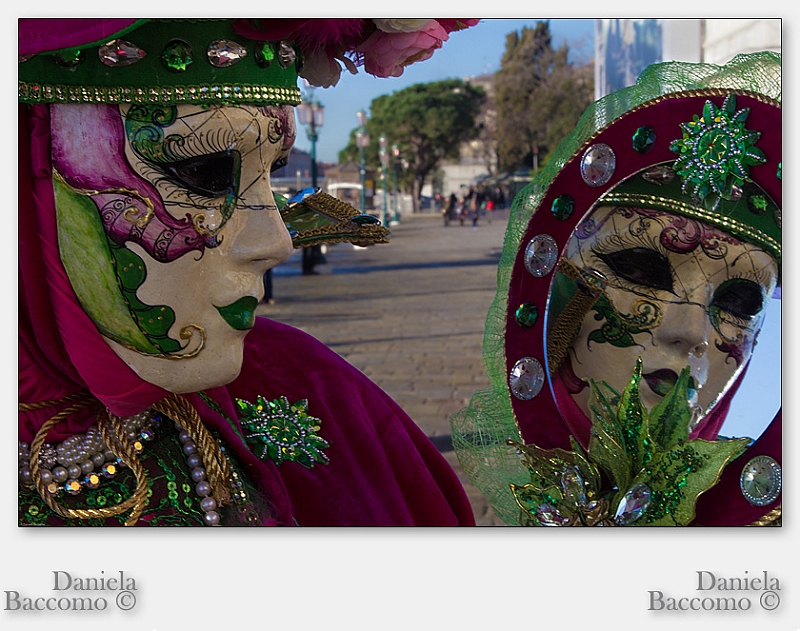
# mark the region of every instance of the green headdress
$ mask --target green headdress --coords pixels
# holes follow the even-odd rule
[[[233,103],[298,105],[302,100],[297,86],[297,66],[302,59],[297,50],[287,42],[256,41],[238,34],[231,19],[154,19],[137,21],[126,29],[100,41],[71,48],[21,56],[19,67],[19,101],[29,103],[107,103],[212,104]]]

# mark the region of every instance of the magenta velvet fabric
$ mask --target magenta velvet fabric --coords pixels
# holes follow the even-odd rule
[[[124,31],[136,24],[138,20],[119,18],[19,18],[18,23],[18,30],[19,40],[18,51],[20,55],[31,54],[81,46],[86,44],[110,39],[116,34]]]
[[[329,443],[330,464],[307,469],[298,464],[263,462],[250,451],[224,417],[208,407],[198,395],[187,395],[207,426],[217,431],[235,450],[248,475],[271,505],[278,524],[314,526],[394,526],[475,525],[472,510],[458,477],[420,429],[383,391],[321,343],[290,327],[260,318],[246,339],[244,368],[235,383],[207,392],[231,420],[236,418],[234,396],[253,401],[259,394],[271,399],[285,395],[292,403],[308,398],[310,414],[322,420],[321,436]],[[127,416],[140,412],[168,394],[165,390],[143,381],[109,348],[79,304],[59,258],[50,161],[49,107],[45,106],[20,106],[19,130],[19,401],[34,403],[88,390],[116,415]],[[38,428],[54,413],[53,409],[19,413],[19,440],[30,442]],[[76,415],[48,435],[48,440],[56,441],[86,429],[95,420],[88,414]]]

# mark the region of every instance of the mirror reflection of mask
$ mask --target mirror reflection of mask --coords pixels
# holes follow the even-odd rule
[[[779,272],[774,258],[761,249],[714,226],[665,211],[628,207],[601,206],[577,227],[568,244],[554,284],[550,336],[570,336],[568,352],[550,352],[550,369],[558,369],[566,383],[574,384],[572,395],[583,411],[589,417],[589,391],[586,379],[603,380],[619,391],[625,387],[637,357],[644,359],[642,401],[650,409],[673,387],[683,367],[691,366],[690,393],[698,421],[719,399],[747,364],[760,328],[767,299],[773,294]],[[582,298],[590,281],[596,289],[579,311],[568,307],[576,293]]]
[[[61,257],[81,304],[117,354],[145,380],[175,392],[189,392],[230,382],[239,373],[244,335],[253,325],[256,306],[261,297],[263,272],[289,257],[292,250],[289,234],[281,220],[270,188],[269,173],[283,164],[296,135],[291,107],[122,106],[65,105],[52,107],[54,174]]]

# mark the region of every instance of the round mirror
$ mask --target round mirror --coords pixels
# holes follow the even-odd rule
[[[691,436],[713,439],[718,434],[762,328],[766,312],[779,280],[779,266],[773,252],[723,228],[717,220],[702,221],[701,209],[694,213],[675,190],[661,196],[645,189],[670,187],[670,182],[648,183],[649,170],[634,176],[605,194],[575,227],[564,248],[552,282],[546,314],[546,349],[548,372],[559,412],[577,437],[588,437],[592,400],[590,381],[603,382],[620,394],[633,373],[638,358],[642,359],[641,400],[651,410],[675,385],[683,369],[689,370],[689,403],[692,410]],[[733,201],[717,201],[717,210],[725,204],[745,204],[747,195],[765,195],[753,184]]]

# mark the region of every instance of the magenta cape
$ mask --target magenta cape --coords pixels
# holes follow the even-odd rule
[[[285,395],[292,403],[307,398],[309,414],[322,420],[320,435],[331,445],[326,451],[331,463],[307,469],[291,461],[279,465],[256,458],[222,416],[208,407],[198,395],[186,395],[209,428],[216,430],[234,449],[247,474],[273,508],[277,524],[317,526],[416,525],[474,525],[473,513],[458,477],[420,429],[383,391],[321,343],[291,327],[260,318],[246,339],[244,367],[235,383],[208,392],[229,418],[236,419],[234,397],[254,401],[259,394],[271,400]],[[19,402],[36,403],[88,390],[115,415],[126,416],[139,412],[168,395],[165,391],[142,380],[111,351],[79,304],[59,258],[50,163],[49,107],[45,106],[20,106],[19,149]],[[38,428],[54,413],[53,409],[19,413],[19,440],[30,442]],[[48,440],[56,441],[86,429],[94,420],[87,415],[77,415],[50,433]]]

